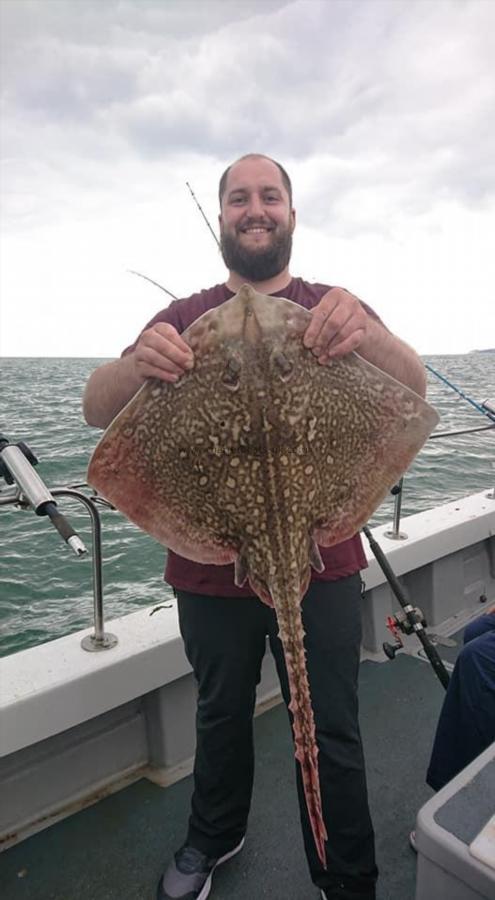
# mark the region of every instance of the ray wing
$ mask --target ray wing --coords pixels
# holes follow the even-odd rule
[[[366,522],[409,466],[438,421],[437,413],[418,395],[356,354],[350,354],[336,364],[325,367],[318,366],[309,380],[311,391],[308,408],[316,432],[312,441],[307,441],[308,459],[312,458],[317,475],[312,500],[314,535],[316,542],[323,546],[329,546],[353,536]]]
[[[300,340],[311,315],[293,302],[251,294],[262,301],[257,311],[259,330],[249,341],[240,325],[242,306],[238,296],[202,316],[183,335],[195,351],[196,368],[174,385],[154,379],[147,382],[107,429],[92,456],[87,480],[133,521],[175,552],[199,562],[220,564],[234,561],[251,529],[269,530],[277,513],[277,499],[268,500],[266,470],[268,456],[280,468],[279,492],[290,497],[282,508],[304,518],[318,543],[328,546],[348,538],[362,526],[413,459],[437,421],[436,413],[419,396],[353,353],[322,368]]]

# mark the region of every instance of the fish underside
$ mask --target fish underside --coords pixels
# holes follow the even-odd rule
[[[306,801],[318,855],[324,867],[327,834],[322,812],[318,770],[318,752],[305,657],[301,602],[310,581],[311,568],[323,571],[319,546],[332,546],[356,534],[408,467],[439,419],[434,411],[420,396],[353,353],[322,367],[301,340],[310,320],[310,312],[291,301],[261,295],[245,284],[235,297],[200,317],[181,335],[195,353],[195,367],[174,384],[149,379],[106,430],[89,463],[88,482],[137,525],[180,555],[203,564],[235,564],[235,584],[249,583],[256,594],[275,609],[289,679],[295,752],[301,768]]]

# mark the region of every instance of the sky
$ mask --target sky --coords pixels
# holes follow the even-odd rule
[[[180,297],[225,280],[227,274],[214,241],[185,185],[188,180],[213,227],[217,229],[219,177],[228,164],[246,152],[260,152],[277,158],[291,174],[297,218],[291,273],[312,280],[343,286],[370,304],[391,330],[424,354],[462,353],[495,345],[495,0],[1,0],[1,131],[0,356],[117,357],[170,298],[129,270],[140,271]]]

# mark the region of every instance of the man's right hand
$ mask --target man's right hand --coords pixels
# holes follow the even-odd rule
[[[167,323],[157,323],[142,333],[133,353],[136,374],[143,380],[150,377],[158,378],[167,382],[175,382],[188,370],[192,369],[194,365],[194,359],[192,351],[174,327]]]
[[[96,427],[105,428],[135,394],[147,378],[155,377],[167,382],[175,382],[189,369],[194,365],[193,353],[174,327],[166,323],[156,323],[141,334],[133,351],[114,361],[101,365],[91,375],[86,385],[83,401],[83,412],[88,424]]]

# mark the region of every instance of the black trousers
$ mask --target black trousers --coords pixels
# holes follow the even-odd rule
[[[246,833],[254,773],[253,718],[256,691],[268,634],[286,704],[290,701],[286,669],[274,611],[256,598],[222,598],[177,591],[180,628],[187,655],[198,683],[197,736],[192,804],[187,843],[216,858],[232,849]],[[323,813],[328,833],[326,872],[318,859],[305,802],[298,762],[295,767],[304,844],[313,883],[328,891],[328,896],[362,896],[372,900],[377,873],[374,855],[374,836],[368,806],[364,761],[358,722],[357,688],[361,634],[361,582],[358,574],[335,582],[312,582],[302,604],[309,681],[315,719]]]

